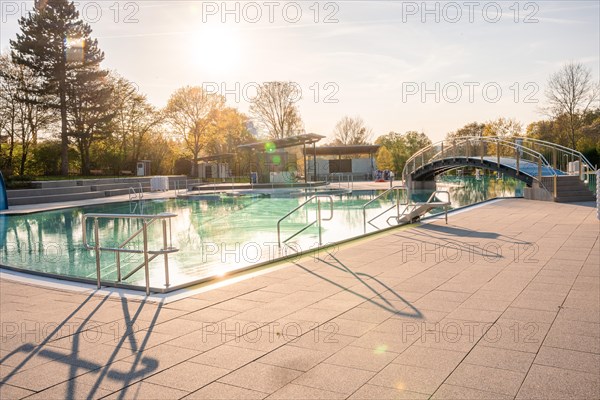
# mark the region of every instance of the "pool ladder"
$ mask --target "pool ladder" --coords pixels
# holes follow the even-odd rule
[[[363,216],[363,221],[364,233],[367,234],[367,224],[371,225],[377,229],[380,229],[371,222],[394,208],[398,209],[397,210],[396,215],[400,215],[400,205],[405,205],[408,201],[408,189],[404,186],[394,186],[380,194],[368,202],[364,204],[362,208]],[[375,216],[368,220],[367,221],[366,211],[367,207],[376,201],[383,197],[388,195],[390,193],[394,193],[396,198],[395,199],[395,204],[386,209]],[[404,191],[406,202],[401,204],[401,195]]]
[[[278,244],[280,248],[282,243],[286,243],[303,232],[307,229],[317,224],[318,230],[319,245],[322,246],[322,221],[330,221],[333,217],[333,198],[328,195],[316,195],[311,197],[281,218],[277,223],[277,228]],[[302,208],[314,201],[315,199],[317,205],[316,212],[316,219],[294,233],[294,234],[282,241],[281,238],[281,222],[283,221]],[[329,202],[330,214],[328,218],[323,218],[321,211],[321,199],[325,199]]]
[[[140,200],[143,199],[144,194],[143,193],[143,188],[141,183],[138,183],[139,188],[137,189],[140,191],[136,192],[136,187],[129,187],[128,192],[129,190],[129,201],[136,200],[136,199]]]
[[[406,223],[410,223],[436,208],[443,207],[445,216],[445,223],[448,224],[448,213],[447,215],[448,208],[451,204],[450,199],[450,195],[448,191],[434,191],[426,202],[419,202],[409,203],[403,211],[396,216],[392,216],[388,218],[388,224],[390,219],[396,219],[397,224]],[[444,200],[440,199],[440,195],[445,195],[446,199]]]
[[[180,250],[172,246],[171,225],[171,218],[176,217],[178,214],[168,213],[163,213],[154,215],[136,214],[112,214],[90,213],[83,215],[82,228],[82,236],[84,249],[95,251],[95,257],[97,281],[97,288],[101,289],[101,276],[100,259],[102,251],[112,252],[116,253],[117,282],[122,282],[130,277],[142,268],[144,268],[145,276],[145,285],[146,295],[150,295],[150,284],[149,263],[161,255],[164,255],[165,280],[165,286],[169,287],[169,270],[168,255]],[[135,219],[142,220],[142,227],[134,232],[124,241],[116,247],[104,247],[100,245],[99,232],[99,219]],[[148,227],[152,225],[159,220],[162,221],[162,241],[163,245],[162,249],[156,250],[150,250],[148,243]],[[145,260],[124,276],[123,277],[121,271],[121,253],[134,254],[143,254]],[[88,243],[87,238],[87,218],[93,219],[93,230],[94,240],[93,244]],[[138,249],[124,248],[131,242],[140,235],[142,236],[143,249]]]
[[[420,217],[435,208],[443,207],[445,215],[445,222],[448,223],[447,213],[450,202],[450,196],[448,191],[434,191],[426,202],[411,202],[409,193],[407,187],[403,186],[395,186],[385,191],[363,205],[363,217],[364,233],[367,233],[367,223],[379,230],[379,228],[371,222],[396,207],[396,214],[387,218],[386,222],[391,226],[390,222],[391,218],[396,220],[396,224],[409,223]],[[368,206],[377,200],[387,195],[393,191],[395,194],[395,203],[367,221],[366,210]],[[446,195],[446,200],[440,200],[439,195]],[[401,205],[406,206],[402,212],[399,210]],[[401,201],[401,195],[404,191],[404,202]]]

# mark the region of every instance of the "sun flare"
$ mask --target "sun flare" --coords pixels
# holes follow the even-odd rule
[[[241,59],[241,49],[238,35],[235,29],[224,24],[218,25],[205,25],[197,31],[191,34],[189,47],[192,62],[209,72],[229,72],[237,69]]]

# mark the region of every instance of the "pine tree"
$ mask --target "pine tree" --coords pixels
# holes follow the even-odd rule
[[[97,40],[91,38],[91,27],[80,19],[74,3],[67,0],[41,0],[36,3],[35,10],[19,20],[21,32],[16,39],[10,41],[13,61],[31,69],[42,80],[41,90],[43,94],[54,98],[50,106],[60,110],[61,130],[61,173],[68,176],[69,116],[69,92],[74,92],[69,88],[73,82],[90,81],[103,78],[106,74],[98,68],[105,55],[98,47]]]

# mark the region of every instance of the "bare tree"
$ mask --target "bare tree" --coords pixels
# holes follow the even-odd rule
[[[298,134],[303,131],[303,125],[296,102],[300,99],[301,94],[298,86],[292,82],[277,82],[266,82],[259,86],[256,97],[252,101],[250,108],[250,112],[255,118],[268,132],[270,138],[275,139],[284,138]]]
[[[162,113],[158,112],[148,101],[145,95],[142,94],[134,83],[114,73],[109,76],[113,90],[112,102],[115,114],[113,138],[116,140],[117,152],[119,155],[119,164],[115,171],[120,171],[126,164],[128,169],[133,167],[136,161],[140,159],[141,149],[144,143],[162,121],[163,117]]]
[[[590,69],[586,68],[583,64],[571,62],[563,66],[561,70],[551,75],[548,81],[548,86],[546,90],[546,96],[550,106],[549,110],[552,116],[556,118],[562,115],[566,115],[568,120],[568,126],[571,145],[575,149],[577,141],[577,133],[581,123],[581,117],[598,98],[599,94],[599,88],[598,83],[594,81]]]
[[[0,56],[0,117],[3,121],[0,125],[0,134],[5,130],[9,145],[8,153],[5,168],[12,169],[14,151],[17,144],[20,148],[19,174],[24,176],[26,163],[30,154],[31,147],[37,143],[39,132],[50,125],[54,119],[54,115],[50,109],[45,106],[44,97],[38,89],[40,85],[39,80],[28,67],[16,63],[8,55]]]
[[[201,151],[207,143],[209,139],[209,126],[215,122],[216,113],[224,108],[225,98],[221,95],[213,93],[207,93],[203,88],[186,86],[175,91],[171,96],[166,107],[165,112],[166,118],[173,128],[175,132],[183,141],[193,157],[194,162],[191,173],[195,176],[199,155]]]
[[[362,118],[345,116],[335,125],[334,131],[335,139],[333,143],[343,145],[357,145],[368,144],[372,136],[372,130],[367,128]]]

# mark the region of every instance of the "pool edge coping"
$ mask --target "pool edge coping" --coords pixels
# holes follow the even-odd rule
[[[119,298],[135,299],[155,303],[169,303],[205,292],[234,284],[241,281],[289,267],[297,261],[311,257],[316,253],[327,250],[333,247],[358,245],[362,240],[376,240],[378,235],[384,235],[394,230],[404,230],[417,228],[421,225],[428,224],[444,218],[445,214],[441,213],[424,218],[417,223],[389,227],[373,232],[329,244],[312,250],[267,261],[242,268],[235,271],[230,275],[222,278],[210,277],[180,285],[168,290],[161,290],[152,293],[147,297],[138,286],[117,284],[103,286],[99,289],[87,280],[72,277],[60,278],[54,275],[36,271],[27,271],[0,264],[0,278],[32,285],[63,291],[112,296]],[[512,197],[501,197],[487,200],[448,211],[449,216],[465,212],[509,199],[520,199]]]

